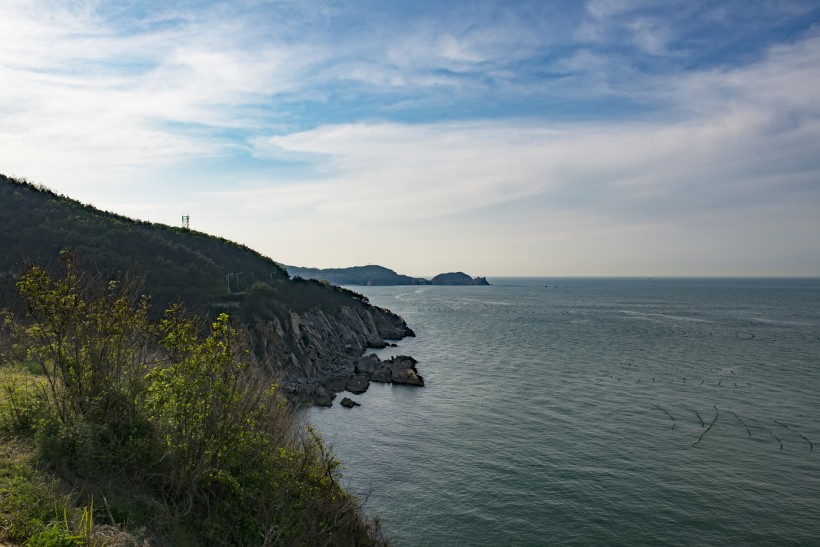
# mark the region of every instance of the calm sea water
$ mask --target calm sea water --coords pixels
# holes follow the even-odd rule
[[[345,484],[367,500],[366,511],[381,518],[386,534],[399,545],[677,544],[698,545],[820,545],[820,280],[616,279],[508,279],[491,279],[492,287],[354,287],[377,304],[401,314],[418,335],[381,354],[414,355],[427,385],[423,389],[375,384],[365,394],[352,397],[364,406],[309,410],[309,419],[324,433],[346,465]]]

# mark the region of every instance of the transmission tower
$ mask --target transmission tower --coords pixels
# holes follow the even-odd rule
[[[189,225],[190,217],[189,215],[183,215],[182,218],[182,225],[183,229],[189,229]]]

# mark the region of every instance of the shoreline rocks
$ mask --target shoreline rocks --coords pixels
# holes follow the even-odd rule
[[[360,394],[365,392],[368,388],[370,384],[369,378],[363,374],[356,374],[350,378],[347,382],[346,386],[346,390],[352,393],[356,394]]]
[[[412,357],[404,355],[392,357],[383,361],[375,354],[368,354],[354,360],[352,369],[348,373],[321,381],[287,385],[288,395],[299,401],[320,406],[330,407],[337,393],[344,391],[359,394],[366,392],[371,382],[384,383],[414,387],[424,387],[424,381],[416,366],[418,362]],[[341,403],[350,399],[345,396]]]
[[[270,371],[281,379],[281,386],[287,398],[295,404],[312,404],[330,407],[338,392],[364,393],[372,381],[393,383],[393,370],[414,366],[415,362],[396,360],[382,361],[375,355],[365,355],[368,349],[384,348],[404,338],[416,335],[401,317],[385,309],[362,302],[333,309],[319,307],[283,316],[274,316],[264,319],[258,318],[254,326],[257,341],[255,350]],[[398,370],[395,383],[419,386],[423,384],[416,370],[405,372]]]
[[[258,342],[256,350],[270,371],[281,378],[281,385],[287,398],[295,404],[311,404],[331,407],[336,394],[345,391],[355,394],[365,393],[371,382],[392,383],[419,387],[424,385],[423,379],[418,373],[415,360],[410,357],[402,356],[383,361],[373,353],[365,355],[368,350],[394,346],[396,341],[416,335],[401,317],[388,310],[362,302],[344,305],[335,309],[318,307],[281,316],[272,316],[264,320],[259,319],[254,326]]]

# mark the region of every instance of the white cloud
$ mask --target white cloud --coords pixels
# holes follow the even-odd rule
[[[613,273],[741,273],[745,267],[758,273],[785,273],[775,261],[767,265],[765,256],[794,255],[807,230],[820,231],[820,218],[811,212],[820,205],[820,162],[813,151],[820,139],[820,109],[812,98],[820,95],[820,44],[812,38],[791,46],[778,46],[760,64],[732,71],[708,72],[666,82],[667,100],[685,105],[688,117],[658,121],[547,125],[511,121],[410,125],[390,123],[331,126],[258,141],[256,152],[264,155],[270,146],[280,154],[312,155],[323,159],[328,175],[305,193],[275,187],[253,191],[254,209],[286,210],[291,206],[307,211],[307,222],[333,226],[329,238],[339,237],[337,248],[356,248],[356,240],[376,230],[383,246],[409,232],[428,239],[427,253],[439,262],[448,260],[448,233],[468,231],[485,236],[461,248],[472,247],[485,261],[470,258],[481,271],[490,271],[495,256],[512,246],[522,253],[521,243],[553,245],[557,252],[550,258],[541,256],[529,271],[542,271],[556,259],[563,260],[567,273],[606,271]],[[820,267],[820,252],[803,247],[804,273]],[[583,259],[573,254],[572,247],[587,249]],[[565,243],[556,243],[556,234],[571,234]],[[669,247],[671,241],[680,249],[678,257]],[[322,237],[302,234],[318,244]],[[684,268],[680,257],[691,261]]]
[[[345,265],[365,247],[373,260],[417,274],[470,266],[484,273],[501,273],[492,264],[517,262],[528,273],[547,272],[556,263],[567,273],[648,273],[674,270],[685,255],[693,271],[716,272],[728,246],[739,264],[766,266],[752,257],[762,254],[724,223],[738,223],[766,246],[766,257],[804,249],[806,268],[820,268],[816,249],[794,243],[805,230],[820,229],[810,207],[817,207],[820,74],[820,40],[810,35],[771,48],[758,62],[742,68],[706,70],[668,76],[647,73],[611,49],[625,39],[647,57],[680,55],[671,45],[686,29],[676,24],[695,9],[680,2],[681,18],[645,14],[643,0],[597,0],[569,24],[538,1],[512,10],[505,4],[400,20],[377,16],[361,23],[368,31],[338,32],[334,8],[305,3],[244,5],[218,4],[194,11],[145,5],[150,13],[134,20],[96,2],[41,3],[5,2],[0,6],[0,169],[46,183],[83,200],[100,199],[123,212],[175,223],[184,202],[196,227],[241,240],[281,260],[314,265]],[[552,122],[531,113],[602,102],[613,97],[648,106],[630,120]],[[421,112],[424,107],[486,107],[496,119],[412,124],[389,120],[390,113]],[[519,119],[499,115],[508,97],[532,102]],[[361,109],[341,124],[313,111],[342,109],[349,103]],[[220,160],[228,166],[209,173],[206,166]],[[530,69],[562,77],[531,76]],[[670,242],[687,251],[676,257]],[[130,183],[129,192],[114,187]]]
[[[299,68],[310,62],[312,47],[279,45],[272,39],[259,48],[248,49],[241,39],[245,34],[244,22],[207,13],[192,18],[179,13],[159,14],[134,29],[121,29],[118,23],[103,18],[93,2],[58,4],[5,3],[0,8],[0,32],[5,37],[0,53],[0,165],[5,173],[17,173],[74,192],[90,186],[109,187],[111,182],[141,184],[163,168],[210,157],[228,157],[245,145],[222,134],[225,130],[259,130],[277,114],[261,109],[275,94],[297,89]]]

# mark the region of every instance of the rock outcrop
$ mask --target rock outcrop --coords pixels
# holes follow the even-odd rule
[[[350,392],[355,394],[359,394],[364,393],[369,388],[370,382],[367,376],[362,374],[355,374],[348,380],[346,386],[346,390]]]
[[[324,406],[331,406],[337,392],[364,393],[371,382],[393,383],[414,386],[424,386],[423,379],[417,372],[415,358],[403,356],[382,361],[374,354],[362,356],[367,349],[387,347],[389,341],[415,335],[402,318],[387,310],[370,305],[362,304],[341,307],[333,313],[317,309],[301,313],[291,313],[286,321],[275,318],[257,323],[256,330],[262,341],[265,359],[271,371],[280,371],[282,385],[287,395],[293,400]]]

